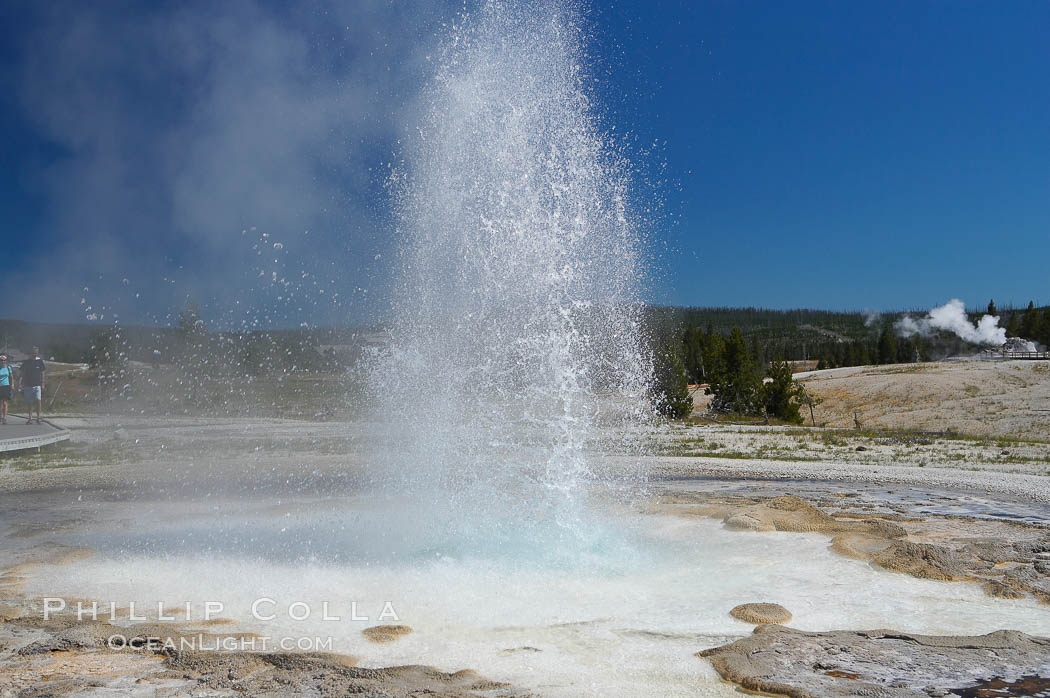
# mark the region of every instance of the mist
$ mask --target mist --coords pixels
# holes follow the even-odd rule
[[[412,117],[434,30],[447,8],[429,3],[425,8],[380,2],[319,2],[303,7],[242,0],[220,3],[139,4],[27,3],[19,14],[23,22],[11,39],[19,70],[7,76],[20,117],[50,146],[23,175],[40,201],[41,216],[25,233],[39,248],[3,282],[15,314],[52,321],[119,320],[166,324],[188,296],[200,301],[205,316],[231,324],[287,325],[369,317],[386,292],[392,226],[384,192],[398,137]]]

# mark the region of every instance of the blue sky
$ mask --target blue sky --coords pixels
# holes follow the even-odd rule
[[[591,38],[590,57],[604,125],[628,135],[633,161],[658,184],[634,190],[638,209],[656,208],[649,225],[656,266],[651,299],[679,304],[880,309],[929,307],[959,296],[972,306],[1050,300],[1050,2],[722,2],[597,2],[584,10]],[[435,3],[268,3],[38,3],[0,2],[0,155],[0,220],[10,253],[3,316],[64,321],[86,319],[162,322],[190,294],[230,323],[248,316],[263,324],[360,320],[375,312],[389,275],[390,204],[384,186],[402,128],[410,128],[429,53],[454,9]]]
[[[974,306],[993,295],[1002,303],[1050,299],[1050,3],[918,3],[914,2],[736,3],[648,4],[624,39],[624,63],[641,66],[636,95],[652,88],[655,98],[638,107],[647,131],[669,142],[666,155],[681,185],[672,249],[680,253],[668,291],[676,303],[878,308],[921,307],[959,296]]]

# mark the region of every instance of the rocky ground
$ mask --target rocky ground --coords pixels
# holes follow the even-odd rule
[[[669,485],[662,489],[657,510],[682,516],[718,518],[729,530],[827,534],[832,551],[890,571],[926,579],[977,582],[991,598],[1033,598],[1050,606],[1050,522],[1038,515],[1047,513],[1044,507],[1032,509],[1033,516],[1010,517],[1001,512],[939,515],[929,513],[929,503],[950,493],[925,493],[924,497],[887,497],[894,491],[878,487],[838,488],[828,483],[770,481],[756,488],[718,480],[701,482],[692,492]],[[925,636],[884,629],[813,633],[790,629],[791,610],[758,601],[729,610],[732,615],[757,625],[753,635],[697,654],[711,661],[721,676],[747,690],[803,698],[822,696],[914,696],[943,697],[1050,696],[1050,638],[1000,630],[983,636]],[[808,500],[796,495],[790,492],[805,492]]]
[[[198,631],[184,627],[176,633],[170,625],[84,623],[67,614],[42,624],[38,617],[9,619],[0,629],[0,691],[2,695],[31,696],[90,695],[157,696],[188,698],[192,696],[344,696],[349,694],[397,698],[424,695],[454,698],[482,695],[522,695],[505,684],[489,681],[468,670],[448,674],[430,666],[401,666],[377,669],[357,667],[354,657],[330,653],[245,651],[214,649],[179,649],[181,638],[204,639],[207,647],[222,647],[226,640],[241,640],[240,636]],[[115,648],[114,637],[127,637],[141,644],[135,647]]]
[[[1039,696],[1050,695],[1050,679],[1044,678],[1050,670],[1050,639],[1033,637],[1013,631],[1000,631],[980,636],[935,637],[884,630],[857,631],[805,632],[774,624],[758,625],[753,635],[725,646],[698,653],[711,661],[722,676],[748,690],[795,698],[869,696],[889,698],[915,698]]]
[[[663,506],[682,516],[700,516],[720,518],[727,529],[745,531],[813,532],[831,535],[831,550],[848,557],[864,560],[883,569],[941,581],[971,581],[981,583],[989,595],[1006,598],[1033,597],[1050,605],[1050,528],[1043,525],[1026,525],[994,518],[980,519],[923,515],[906,506],[901,507],[903,513],[880,511],[863,500],[856,502],[850,497],[818,507],[797,496],[729,496],[719,493],[671,491],[662,498]]]
[[[963,486],[980,491],[1020,496],[1050,504],[1050,438],[1039,432],[1016,437],[971,435],[966,433],[920,431],[910,428],[897,430],[724,424],[694,418],[669,425],[657,438],[655,450],[664,457],[651,460],[650,473],[662,477],[689,478],[702,476],[835,480],[849,482],[910,483],[931,487]]]

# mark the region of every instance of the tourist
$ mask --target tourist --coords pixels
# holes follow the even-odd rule
[[[12,397],[13,377],[13,370],[8,364],[7,356],[0,353],[0,424],[7,424],[8,403]]]
[[[34,346],[32,350],[33,356],[23,361],[19,374],[19,389],[23,391],[28,407],[28,415],[27,424],[32,423],[33,409],[36,408],[36,423],[41,424],[41,407],[44,384],[45,366],[43,361],[39,356],[39,348]]]

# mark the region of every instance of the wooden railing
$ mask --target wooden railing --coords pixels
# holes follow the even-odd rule
[[[1050,360],[1050,351],[1042,352],[997,352],[983,355],[990,359],[1005,359],[1009,360],[1016,359],[1024,359],[1035,360],[1039,359]]]

